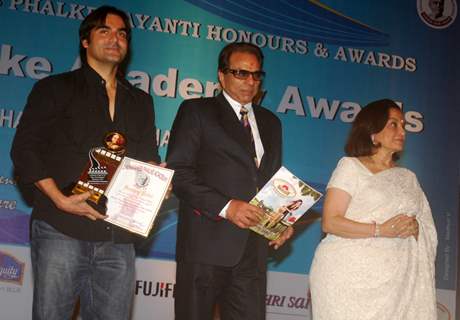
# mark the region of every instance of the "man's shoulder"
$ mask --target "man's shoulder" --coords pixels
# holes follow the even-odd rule
[[[69,71],[56,74],[53,74],[46,77],[37,81],[37,84],[49,84],[47,85],[54,84],[65,83],[71,81],[79,77],[79,69],[76,69],[78,70]]]
[[[70,92],[69,88],[77,87],[79,70],[70,71],[51,75],[37,81],[34,85],[33,91],[42,94],[52,94],[58,96],[65,95]]]
[[[269,121],[280,124],[281,123],[278,117],[274,112],[267,108],[260,105],[254,105],[253,107],[256,114],[256,118],[258,118],[262,117],[267,121]]]
[[[211,97],[201,97],[186,99],[183,102],[183,104],[186,104],[200,106],[209,106],[214,104],[217,103],[217,97],[215,96]]]
[[[186,108],[195,112],[203,113],[215,111],[217,109],[215,105],[219,103],[217,97],[200,97],[198,98],[193,98],[184,100],[181,104],[181,108]]]
[[[148,93],[137,87],[136,87],[129,82],[126,78],[119,78],[120,83],[121,83],[126,90],[132,95],[139,98],[144,99],[150,99],[151,97],[152,96]]]

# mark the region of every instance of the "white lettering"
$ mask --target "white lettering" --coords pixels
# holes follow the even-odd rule
[[[346,62],[347,62],[347,59],[345,51],[343,47],[339,47],[337,51],[335,56],[334,57],[335,60],[340,60]]]
[[[184,36],[188,36],[189,35],[188,30],[191,25],[192,25],[191,22],[187,21],[180,21],[179,24],[179,28],[180,26],[182,30],[180,34],[180,35]]]
[[[75,4],[70,4],[70,10],[69,18],[74,19],[83,20],[84,18],[82,11],[85,7],[86,6]]]
[[[56,16],[61,17],[66,17],[68,16],[68,12],[65,12],[64,7],[65,3],[61,2],[57,2],[58,6],[56,13]]]
[[[225,42],[230,43],[237,41],[238,37],[238,36],[237,32],[233,29],[229,28],[227,28],[222,31],[222,38]]]
[[[196,22],[193,22],[193,30],[192,37],[195,38],[199,38],[199,32],[201,24]]]
[[[393,61],[392,68],[396,70],[400,70],[404,68],[405,64],[405,62],[403,58],[399,56],[395,55],[392,55]]]
[[[368,52],[366,59],[365,58],[364,64],[369,64],[373,66],[376,66],[377,65],[374,53],[371,51],[372,52]]]
[[[352,48],[348,48],[348,50],[350,57],[350,61],[353,62],[357,63],[361,63],[363,56],[365,51],[364,50],[360,50]],[[345,59],[344,61],[346,61]]]
[[[170,137],[170,130],[165,130],[163,136],[159,145],[159,147],[163,147],[168,145]]]
[[[209,81],[206,82],[205,91],[205,97],[211,97],[215,96],[217,92],[221,90],[221,88],[219,82],[214,82],[216,83]]]
[[[148,15],[139,14],[135,14],[135,16],[137,20],[139,23],[138,28],[143,29],[145,29],[145,25],[146,21],[150,19],[150,16]]]
[[[196,93],[201,93],[203,92],[203,88],[201,84],[198,80],[189,78],[185,78],[187,79],[182,80],[179,85],[179,95],[185,99],[197,98],[201,96]]]
[[[174,19],[165,18],[164,20],[165,22],[165,27],[163,31],[166,33],[169,33],[176,34],[176,32],[178,20]]]
[[[168,76],[161,74],[157,75],[153,80],[153,90],[156,95],[161,96],[166,96],[172,98],[176,96],[175,86],[177,82],[177,78],[178,70],[173,68],[168,68]]]
[[[40,57],[32,57],[27,61],[26,66],[26,71],[29,76],[34,79],[41,79],[46,77],[51,71],[51,65],[49,61],[44,58]]]
[[[160,17],[154,17],[152,24],[150,25],[149,30],[153,31],[154,30],[158,32],[162,32],[162,28],[161,21],[159,18]]]
[[[349,101],[331,100],[331,101],[324,97],[318,98],[311,96],[305,96],[308,105],[308,109],[312,119],[318,119],[322,117],[326,120],[335,120],[338,113],[340,122],[349,123],[354,121],[361,108],[360,103]],[[276,112],[286,114],[288,110],[294,110],[296,115],[306,117],[305,108],[302,101],[302,96],[298,87],[292,86],[288,86],[285,91],[277,108]],[[416,111],[409,111],[404,113],[406,123],[405,128],[408,132],[415,133],[421,132],[424,126],[423,121],[423,115]],[[402,102],[394,101],[402,110]]]
[[[139,88],[145,92],[147,93],[149,92],[150,82],[150,77],[146,72],[138,71],[130,71],[127,75],[128,81],[134,86]],[[133,77],[130,80],[129,77]]]
[[[13,46],[5,44],[1,46],[0,63],[0,74],[7,75],[12,71],[12,75],[16,77],[24,77],[25,75],[23,70],[21,64],[27,57],[26,55],[16,55],[12,56],[12,52]],[[26,63],[25,69],[27,76],[33,79],[41,79],[45,77],[50,73],[52,69],[51,64],[48,60],[42,57],[31,57]]]
[[[53,16],[55,15],[54,10],[54,8],[52,2],[49,0],[47,0],[43,6],[40,11],[40,14],[44,15],[48,15]]]
[[[23,4],[23,1],[21,0],[11,0],[9,8],[11,10],[17,10],[17,6]]]
[[[285,52],[289,52],[293,53],[296,51],[293,49],[294,43],[295,43],[293,39],[289,38],[282,37],[282,46],[281,50]]]
[[[210,25],[207,26],[208,30],[208,31],[206,39],[211,40],[217,41],[221,41],[221,33],[222,27],[218,26]]]
[[[238,30],[239,41],[241,42],[245,42],[247,43],[251,42],[251,38],[252,32],[243,30]]]
[[[8,110],[0,109],[0,127],[4,127],[6,126],[10,128],[13,128],[14,118],[14,111],[12,110],[6,111]],[[5,123],[8,122],[7,124]]]
[[[305,116],[305,110],[304,110],[300,94],[298,87],[290,86],[288,86],[283,96],[279,105],[278,104],[277,112],[281,113],[285,113],[289,110],[294,110],[297,116]]]
[[[328,100],[324,98],[320,98],[316,104],[315,101],[314,97],[308,96],[307,95],[307,100],[312,119],[313,118],[319,118],[324,111],[325,118],[328,120],[333,120],[336,114],[340,104],[340,101],[336,100],[333,100],[332,105],[333,106],[329,106]]]
[[[32,12],[37,13],[38,13],[39,3],[41,1],[37,0],[31,1],[30,0],[26,0],[24,4],[24,6],[23,11],[28,12],[30,12],[32,8]]]
[[[296,52],[299,54],[307,54],[308,52],[308,45],[307,41],[303,40],[298,40],[296,43]]]
[[[411,72],[415,72],[417,68],[416,67],[416,59],[414,58],[408,58],[407,57],[406,62],[405,70]]]
[[[359,112],[361,108],[359,104],[354,102],[343,102],[341,105],[341,109],[346,109],[340,113],[340,119],[342,122],[349,123],[353,122],[356,116]]]
[[[9,74],[9,70],[11,69],[16,77],[24,77],[24,74],[19,63],[27,57],[24,55],[16,55],[11,58],[12,46],[10,45],[2,45],[1,49],[0,62],[0,74],[7,75]]]
[[[406,123],[405,128],[408,132],[417,133],[423,131],[424,127],[424,125],[422,121],[424,116],[420,113],[415,111],[409,111],[405,113],[405,117]]]

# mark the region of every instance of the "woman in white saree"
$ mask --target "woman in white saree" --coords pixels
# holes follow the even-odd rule
[[[434,264],[437,244],[437,235],[429,205],[414,173],[407,169],[397,166],[396,161],[404,147],[405,134],[403,113],[392,100],[379,100],[368,105],[359,113],[353,124],[345,149],[347,156],[340,160],[328,184],[323,213],[322,228],[327,235],[316,250],[310,273],[310,283],[312,298],[313,320],[436,320],[436,301]]]

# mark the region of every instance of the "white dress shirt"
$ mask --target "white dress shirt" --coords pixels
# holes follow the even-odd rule
[[[260,165],[260,163],[264,153],[264,148],[260,136],[252,105],[252,103],[248,103],[243,106],[248,110],[248,118],[252,133],[253,137],[257,160]],[[231,97],[224,91],[223,92],[224,96],[231,106],[239,120],[241,120],[241,116],[240,111],[242,105]],[[219,214],[220,217],[226,218],[227,209],[231,201],[231,199],[222,210]]]

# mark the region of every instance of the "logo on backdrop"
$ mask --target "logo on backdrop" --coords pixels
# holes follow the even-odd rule
[[[136,280],[135,291],[136,296],[140,295],[164,298],[173,298],[175,293],[175,284],[170,282],[156,281]]]
[[[7,282],[22,285],[24,275],[25,263],[17,259],[13,256],[5,252],[0,251],[0,282]]]
[[[265,300],[266,306],[272,307],[292,309],[304,309],[308,310],[311,306],[311,295],[309,291],[307,296],[292,296],[272,294],[266,294],[266,298]]]
[[[456,0],[417,0],[417,8],[419,16],[424,23],[430,27],[437,29],[443,29],[448,27],[455,21],[457,13],[457,5]]]

